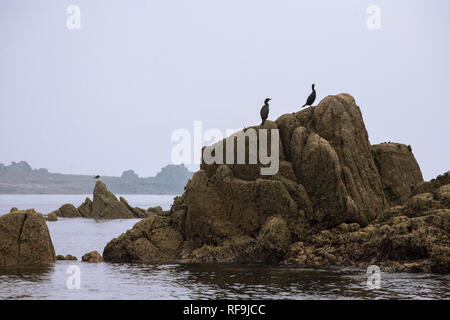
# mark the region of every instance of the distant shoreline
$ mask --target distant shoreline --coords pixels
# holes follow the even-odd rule
[[[153,177],[140,177],[132,170],[124,171],[120,177],[106,176],[102,176],[98,179],[93,179],[94,175],[82,175],[51,173],[46,169],[32,169],[30,165],[25,161],[17,162],[13,162],[7,166],[0,163],[0,194],[91,194],[95,184],[99,180],[105,183],[110,191],[116,194],[151,194],[160,195],[181,194],[188,180],[192,177],[193,173],[187,169],[184,165],[168,165],[164,167]]]

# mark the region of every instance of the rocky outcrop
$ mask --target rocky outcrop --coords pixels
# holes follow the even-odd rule
[[[55,252],[45,220],[42,214],[36,212],[32,209],[27,210],[17,210],[0,216],[0,267],[21,266],[30,266],[47,265],[52,263],[56,260]]]
[[[442,192],[444,190],[440,190],[440,188],[446,185],[450,184],[450,171],[449,171],[445,173],[436,177],[436,178],[431,180],[427,182],[422,183],[413,190],[412,195],[414,195],[426,193],[430,193],[436,196],[437,197],[438,196],[438,192]]]
[[[88,197],[77,209],[71,204],[66,204],[54,212],[53,213],[59,217],[70,218],[77,217],[103,219],[116,219],[139,218],[143,218],[148,217],[151,213],[143,209],[131,207],[126,200],[121,196],[119,201],[116,196],[108,190],[103,182],[97,181],[94,190],[92,202]]]
[[[342,224],[330,230],[324,230],[290,246],[284,263],[319,266],[326,266],[333,265],[342,266],[355,265],[361,267],[366,267],[373,264],[378,265],[385,270],[389,270],[405,272],[417,272],[450,273],[450,205],[446,202],[448,194],[444,190],[450,190],[450,183],[432,191],[437,191],[438,197],[433,197],[432,193],[425,193],[414,195],[402,206],[395,206],[383,212],[374,222],[363,228],[356,224]]]
[[[408,200],[413,190],[424,181],[418,164],[414,156],[413,156],[411,147],[397,143],[384,143],[371,146],[374,159],[380,174],[384,193],[390,205],[401,205],[407,200]]]
[[[93,263],[97,263],[104,262],[104,260],[102,256],[96,251],[92,251],[92,252],[87,253],[81,257],[83,262]]]
[[[107,190],[106,186],[102,181],[98,181],[95,186],[92,205],[91,215],[92,217],[101,218],[111,219],[120,218],[137,218],[130,210],[128,210],[125,204],[117,199],[114,194]]]
[[[344,265],[351,261],[352,249],[362,252],[361,245],[374,248],[380,244],[377,239],[382,235],[393,238],[402,236],[396,225],[398,218],[390,217],[383,222],[378,218],[385,215],[391,205],[402,204],[419,188],[422,181],[420,170],[410,148],[399,144],[371,146],[360,109],[349,94],[342,94],[324,98],[316,107],[307,108],[296,113],[283,115],[274,122],[265,120],[265,125],[248,128],[203,150],[220,160],[220,146],[224,150],[223,159],[233,158],[226,144],[244,136],[244,152],[247,164],[206,163],[204,158],[200,168],[186,184],[184,194],[176,198],[169,213],[159,213],[136,224],[133,228],[107,244],[103,253],[106,261],[121,262],[159,262],[163,261],[206,262],[246,262],[277,263],[282,261],[318,265],[337,264],[340,258],[329,256],[326,261],[320,254],[297,259],[303,251],[323,249],[324,254],[337,243],[354,243],[347,249],[339,249],[350,258],[340,260]],[[252,138],[250,129],[255,129],[259,148],[265,133],[260,129],[279,129],[278,149],[279,171],[273,175],[261,175],[261,168],[268,167],[248,148]],[[322,234],[329,235],[330,248],[315,242]],[[375,251],[369,251],[363,258],[355,258],[355,261],[366,262],[374,258]],[[438,237],[446,235],[447,230],[436,225]],[[268,150],[276,142],[267,132]],[[443,206],[448,189],[443,187],[440,200]],[[365,236],[371,228],[375,229],[372,242]],[[400,256],[394,254],[387,259],[401,263]],[[248,164],[250,155],[258,158],[257,164]],[[442,262],[442,255],[434,255],[427,258]],[[410,258],[414,261],[426,257],[412,254]],[[392,226],[392,230],[383,226],[385,234],[378,230],[383,225]],[[239,150],[235,143],[234,147],[234,161]],[[434,246],[430,244],[429,250],[437,250],[438,242]],[[442,248],[448,247],[444,240]]]

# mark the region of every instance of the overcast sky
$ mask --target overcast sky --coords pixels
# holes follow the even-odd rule
[[[449,127],[450,75],[450,1],[393,1],[361,0],[345,1],[181,0],[177,1],[45,0],[36,1],[0,0],[0,163],[25,160],[34,168],[47,167],[51,172],[118,175],[127,169],[133,169],[141,176],[153,175],[171,161],[171,134],[176,129],[185,128],[193,132],[194,120],[203,121],[203,128],[233,129],[260,123],[259,112],[265,97],[272,97],[269,119],[273,120],[283,114],[296,111],[310,93],[311,82],[316,84],[317,103],[327,95],[345,92],[352,94],[361,108],[371,144],[392,141],[410,144],[427,180],[450,169]],[[81,29],[69,30],[66,25],[69,14],[65,11],[73,3],[81,8]],[[374,3],[381,9],[380,30],[367,28],[367,8]]]

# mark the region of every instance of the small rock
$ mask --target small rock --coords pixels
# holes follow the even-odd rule
[[[46,219],[48,221],[57,221],[58,219],[58,217],[55,212],[50,212],[52,213],[49,213]]]
[[[65,256],[60,254],[56,256],[56,260],[63,260],[61,261],[67,260],[72,261],[79,260],[74,256],[69,254]]]
[[[104,262],[103,257],[96,251],[91,251],[93,252],[86,253],[86,254],[82,256],[82,261],[87,262],[93,263],[97,263]]]

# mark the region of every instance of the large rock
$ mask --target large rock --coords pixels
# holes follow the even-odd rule
[[[375,162],[381,176],[384,193],[391,206],[403,204],[408,199],[415,188],[423,182],[422,174],[418,164],[414,156],[413,156],[411,147],[397,143],[384,143],[372,146],[372,151]]]
[[[446,261],[447,240],[438,243],[440,238],[448,239],[446,204],[450,191],[446,183],[434,184],[429,193],[410,198],[421,186],[421,173],[409,148],[402,145],[393,150],[386,146],[371,146],[359,107],[349,94],[325,97],[317,106],[282,116],[274,122],[267,120],[263,126],[252,127],[258,134],[263,129],[279,129],[279,171],[273,175],[261,175],[262,164],[240,164],[206,163],[204,157],[200,168],[187,183],[183,195],[175,198],[170,212],[158,212],[136,224],[133,228],[107,244],[103,252],[106,262],[249,262],[276,263],[281,261],[311,265],[352,264],[353,254],[355,263],[384,262],[386,267],[406,260],[410,262],[426,261],[429,267],[425,271],[447,272]],[[227,159],[227,142],[244,133],[252,135],[248,128],[203,150],[214,155],[221,145],[224,151],[223,160]],[[416,216],[408,216],[408,223],[395,216],[388,205],[406,201],[405,207],[398,207],[401,216],[413,211]],[[376,250],[377,246],[391,248],[388,241],[394,241],[392,252],[386,253],[386,259]],[[242,150],[247,158],[253,154],[248,150],[250,137]],[[418,226],[412,238],[408,235],[410,224]],[[413,177],[400,181],[408,170],[414,170]],[[393,197],[393,193],[385,194],[390,187],[399,197]],[[417,246],[427,246],[425,255]],[[438,217],[430,226],[430,217]],[[277,141],[269,140],[269,147]],[[380,242],[384,236],[387,242]],[[427,245],[421,244],[425,238]]]
[[[42,214],[36,212],[32,209],[27,210],[19,210],[0,216],[0,267],[46,265],[53,263],[56,259],[55,252],[45,220]]]

